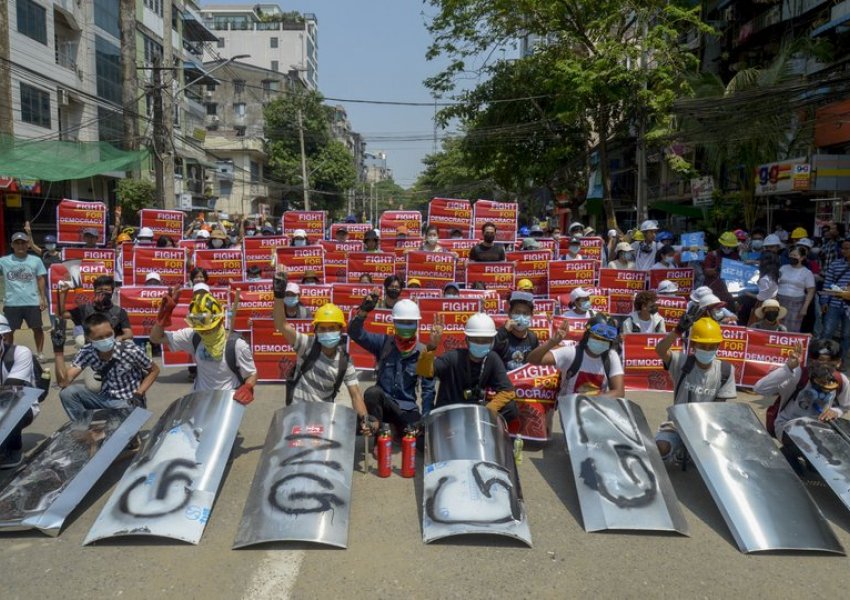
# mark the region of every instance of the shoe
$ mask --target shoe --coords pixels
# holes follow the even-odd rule
[[[0,456],[0,470],[14,469],[21,465],[23,461],[23,454],[21,450],[8,450],[1,455]]]
[[[47,362],[47,360],[43,353],[37,353],[35,356],[36,360],[41,364],[43,364]]]

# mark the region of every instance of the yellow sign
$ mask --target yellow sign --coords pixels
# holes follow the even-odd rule
[[[5,196],[5,208],[22,208],[22,198],[21,194],[17,193],[6,193]]]

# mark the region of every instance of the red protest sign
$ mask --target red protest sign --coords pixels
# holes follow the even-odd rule
[[[194,266],[206,269],[209,277],[208,285],[227,285],[231,281],[237,281],[243,279],[242,249],[200,249],[195,252]]]
[[[429,326],[433,324],[435,315],[439,314],[458,313],[462,313],[470,315],[481,311],[482,303],[481,298],[423,298],[419,300],[419,306],[422,317],[422,323]]]
[[[372,225],[368,223],[332,223],[330,231],[330,237],[334,240],[337,230],[344,227],[348,232],[348,236],[347,241],[358,241],[362,242],[365,236],[365,233],[373,229]],[[360,248],[362,250],[362,243]]]
[[[461,289],[459,292],[459,297],[465,299],[475,298],[481,300],[481,311],[491,315],[501,313],[501,306],[503,299],[499,297],[499,292],[495,290],[483,290]]]
[[[241,281],[229,281],[229,287],[231,292],[238,290],[241,291],[272,291],[273,285],[270,280],[243,280]]]
[[[370,333],[394,336],[394,327],[392,321],[392,311],[387,309],[377,309],[370,312],[364,321],[364,330]],[[349,354],[356,369],[371,370],[375,368],[376,364],[376,359],[374,355],[355,342],[351,341],[349,345]],[[353,318],[353,313],[350,318]]]
[[[409,238],[421,239],[422,219],[421,211],[384,211],[380,217],[379,225],[381,240],[398,238],[398,228],[403,227],[407,230],[406,237]]]
[[[325,211],[286,211],[282,218],[283,233],[290,236],[295,230],[302,229],[306,232],[309,242],[313,243],[324,238],[325,225],[326,215]]]
[[[511,423],[510,433],[528,440],[545,441],[549,439],[552,429],[552,417],[557,406],[557,398],[560,388],[560,373],[556,367],[547,366],[526,365],[508,373],[508,377],[515,389],[517,407],[519,411],[519,419]]]
[[[94,292],[91,284],[96,277],[102,274],[109,274],[104,271],[98,272],[99,267],[96,265],[86,265],[87,271],[81,274],[83,280],[87,285],[81,288],[71,290],[67,293],[65,303],[65,310],[69,311],[81,305],[90,304],[93,300],[94,296]],[[71,282],[71,277],[65,265],[61,263],[56,263],[49,266],[48,273],[47,284],[49,289],[50,299],[50,304],[53,311],[58,310],[58,286],[60,281]],[[93,266],[96,272],[91,272]]]
[[[359,307],[365,298],[375,289],[383,290],[383,287],[379,285],[352,283],[337,283],[332,285],[332,302],[340,308],[345,314]]]
[[[735,380],[737,385],[742,383],[745,367],[747,339],[747,328],[743,327],[725,325],[721,325],[721,332],[723,337],[723,341],[718,348],[717,357],[720,359],[733,365],[735,369]]]
[[[162,344],[162,363],[164,367],[183,367],[195,364],[193,356],[186,352],[182,351],[174,351],[170,350],[167,344]],[[176,331],[185,328],[187,325],[185,320],[189,310],[187,294],[183,294],[180,299],[181,301],[172,313],[172,325],[165,330],[170,331]]]
[[[69,247],[62,250],[63,260],[79,260],[85,263],[95,263],[101,265],[107,273],[112,274],[116,271],[115,260],[116,262],[116,251],[112,249],[80,248],[78,247]]]
[[[610,268],[601,268],[599,271],[599,287],[608,289],[641,291],[646,289],[646,274],[644,271],[630,270],[625,270]]]
[[[163,235],[168,237],[175,241],[182,239],[184,228],[184,212],[175,210],[143,209],[140,212],[140,227],[148,227],[153,230],[155,239]]]
[[[493,223],[496,227],[496,241],[512,242],[516,239],[517,229],[518,204],[497,202],[486,200],[477,200],[473,206],[473,226],[475,235],[480,235],[481,227],[488,222]]]
[[[134,244],[127,242],[119,245],[117,255],[117,267],[116,272],[120,274],[123,282],[128,285],[132,285],[133,281],[133,258],[135,246]]]
[[[580,254],[583,259],[592,260],[596,261],[599,266],[602,266],[603,256],[604,240],[600,237],[582,237],[580,240],[580,245],[581,247]],[[567,246],[569,245],[569,238],[566,238]]]
[[[62,199],[58,205],[56,211],[57,233],[57,243],[67,245],[84,244],[83,231],[87,229],[91,229],[97,232],[97,243],[103,245],[106,240],[106,229],[107,209],[104,203],[98,202],[85,202],[67,199]]]
[[[354,241],[348,242],[323,241],[319,243],[324,250],[325,282],[329,283],[342,282],[346,282],[348,255],[353,252],[360,252],[363,248],[362,242]]]
[[[548,277],[549,295],[555,297],[563,294],[567,294],[575,288],[581,286],[592,286],[595,282],[595,274],[594,261],[588,260],[582,260],[580,261],[552,261],[548,263]]]
[[[401,292],[400,298],[405,299],[409,299],[417,302],[421,299],[440,298],[442,297],[442,290],[436,289],[431,289],[419,288],[415,289],[407,288],[403,288]]]
[[[184,283],[186,275],[185,271],[187,250],[183,248],[160,248],[144,246],[135,246],[133,253],[133,266],[132,285],[144,285],[146,275],[151,272],[158,273],[164,285],[175,285]]]
[[[417,278],[423,288],[431,288],[442,289],[445,285],[454,281],[455,273],[455,256],[448,252],[436,252],[412,251],[405,254],[406,262],[406,279]]]
[[[550,329],[551,325],[549,318],[544,315],[533,315],[532,322],[529,331],[533,332],[541,343],[545,342],[551,337],[551,333]],[[504,326],[510,318],[508,314],[503,313],[491,315],[495,323],[497,328]]]
[[[254,320],[263,319],[271,319],[274,302],[273,294],[271,290],[261,291],[237,290],[238,296],[238,301],[233,312],[233,323],[232,328],[237,331],[251,331]]]
[[[386,277],[395,273],[396,256],[392,253],[378,252],[373,253],[361,252],[355,252],[348,255],[347,276],[348,283],[358,283],[363,274],[368,274],[374,283],[381,284]]]
[[[301,304],[307,307],[311,312],[328,303],[332,302],[333,291],[336,284],[309,284],[300,286],[300,298]]]
[[[659,295],[657,298],[658,314],[664,319],[666,327],[668,331],[672,330],[677,324],[686,311],[687,305],[687,300],[681,297],[664,295]]]
[[[536,295],[544,295],[548,293],[548,263],[552,260],[552,256],[551,252],[543,250],[533,250],[531,251],[515,251],[506,253],[506,260],[515,264],[515,275],[517,282],[521,279],[529,279],[533,285],[533,293]]]
[[[580,342],[584,334],[589,319],[575,318],[560,316],[553,317],[551,326],[553,331],[557,331],[565,320],[568,324],[568,332],[565,339],[574,342]]]
[[[466,282],[484,283],[483,284],[487,290],[496,290],[502,297],[506,297],[515,286],[515,268],[513,263],[505,262],[469,262],[466,267]]]
[[[478,240],[466,239],[440,239],[439,244],[446,250],[453,253],[457,256],[455,275],[455,281],[459,283],[465,283],[466,267],[471,248],[478,244]]]
[[[694,274],[694,269],[690,268],[682,268],[678,269],[651,269],[649,272],[649,289],[657,289],[661,281],[668,280],[675,282],[679,287],[679,293],[684,294],[689,294],[693,290]]]
[[[275,270],[274,263],[276,259],[276,249],[290,246],[288,238],[280,236],[263,236],[261,237],[248,237],[244,238],[242,243],[244,266],[246,271],[251,267],[255,266],[261,268],[261,277],[266,278],[272,278]]]
[[[164,292],[162,287],[122,286],[119,290],[119,305],[127,312],[134,337],[149,337],[151,329],[155,323]],[[182,296],[189,296],[188,292],[184,292],[180,297],[185,305],[186,299]]]
[[[609,306],[609,314],[613,316],[628,316],[634,309],[634,297],[636,292],[631,290],[608,290]]]
[[[772,370],[785,364],[789,354],[797,343],[802,344],[803,348],[802,355],[804,365],[807,354],[811,336],[807,334],[786,333],[765,331],[756,329],[747,329],[747,335],[746,360],[741,385],[748,387],[754,386],[756,382]]]
[[[278,264],[283,266],[291,281],[300,282],[308,271],[313,271],[321,283],[324,277],[324,249],[320,246],[307,246],[305,247],[290,247],[278,248],[276,251],[276,259]]]
[[[440,238],[449,238],[453,231],[459,230],[463,237],[469,237],[471,233],[473,211],[469,201],[464,200],[441,198],[434,198],[429,202],[428,225],[437,227]]]
[[[255,320],[252,325],[250,343],[259,381],[284,381],[292,377],[297,361],[297,357],[294,349],[286,340],[283,334],[275,329],[273,320],[260,318]],[[312,332],[312,325],[310,320],[302,319],[292,319],[287,322],[298,332],[308,334]]]
[[[656,354],[656,348],[665,337],[665,334],[628,333],[623,336],[624,385],[627,390],[673,391],[673,382],[668,372],[664,369],[662,359]],[[677,338],[671,350],[681,350],[681,342]]]

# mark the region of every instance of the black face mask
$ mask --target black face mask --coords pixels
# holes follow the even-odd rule
[[[792,266],[796,266],[800,264],[801,260],[798,258],[790,258],[790,263]]]
[[[777,320],[779,312],[771,311],[769,312],[764,312],[764,319],[769,322],[774,322]]]
[[[485,233],[483,237],[485,243],[493,243],[495,239],[495,234],[491,233]]]
[[[112,300],[111,295],[105,294],[97,294],[94,299],[93,304],[96,310],[103,311],[109,310],[112,306]]]
[[[391,299],[395,299],[399,297],[402,290],[393,288],[387,288],[385,294],[386,292],[387,297]]]

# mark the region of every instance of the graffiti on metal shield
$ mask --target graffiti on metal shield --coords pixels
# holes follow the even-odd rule
[[[138,518],[157,518],[177,512],[189,505],[192,497],[192,486],[198,465],[195,461],[180,458],[160,463],[154,471],[140,476],[133,481],[120,496],[118,506],[120,511],[130,516]]]
[[[334,483],[328,478],[316,473],[304,471],[287,474],[273,484],[269,490],[268,499],[270,505],[277,510],[290,515],[308,514],[325,512],[344,505],[345,501],[334,491]],[[308,444],[313,445],[281,461],[280,466],[285,468],[312,465],[319,465],[342,474],[343,468],[339,461],[324,458],[326,451],[336,451],[342,446],[339,442],[311,433],[292,433],[283,438],[288,446],[300,446]]]
[[[472,465],[471,472],[477,491],[487,499],[494,499],[494,492],[496,488],[502,488],[510,499],[508,513],[489,515],[483,510],[480,519],[452,519],[444,517],[445,511],[441,508],[449,501],[444,501],[443,497],[451,494],[448,490],[459,481],[454,476],[448,475],[440,477],[432,493],[425,501],[425,509],[428,517],[435,523],[448,524],[461,524],[476,525],[505,523],[521,520],[522,513],[518,498],[508,470],[497,464],[491,462],[479,461]]]

